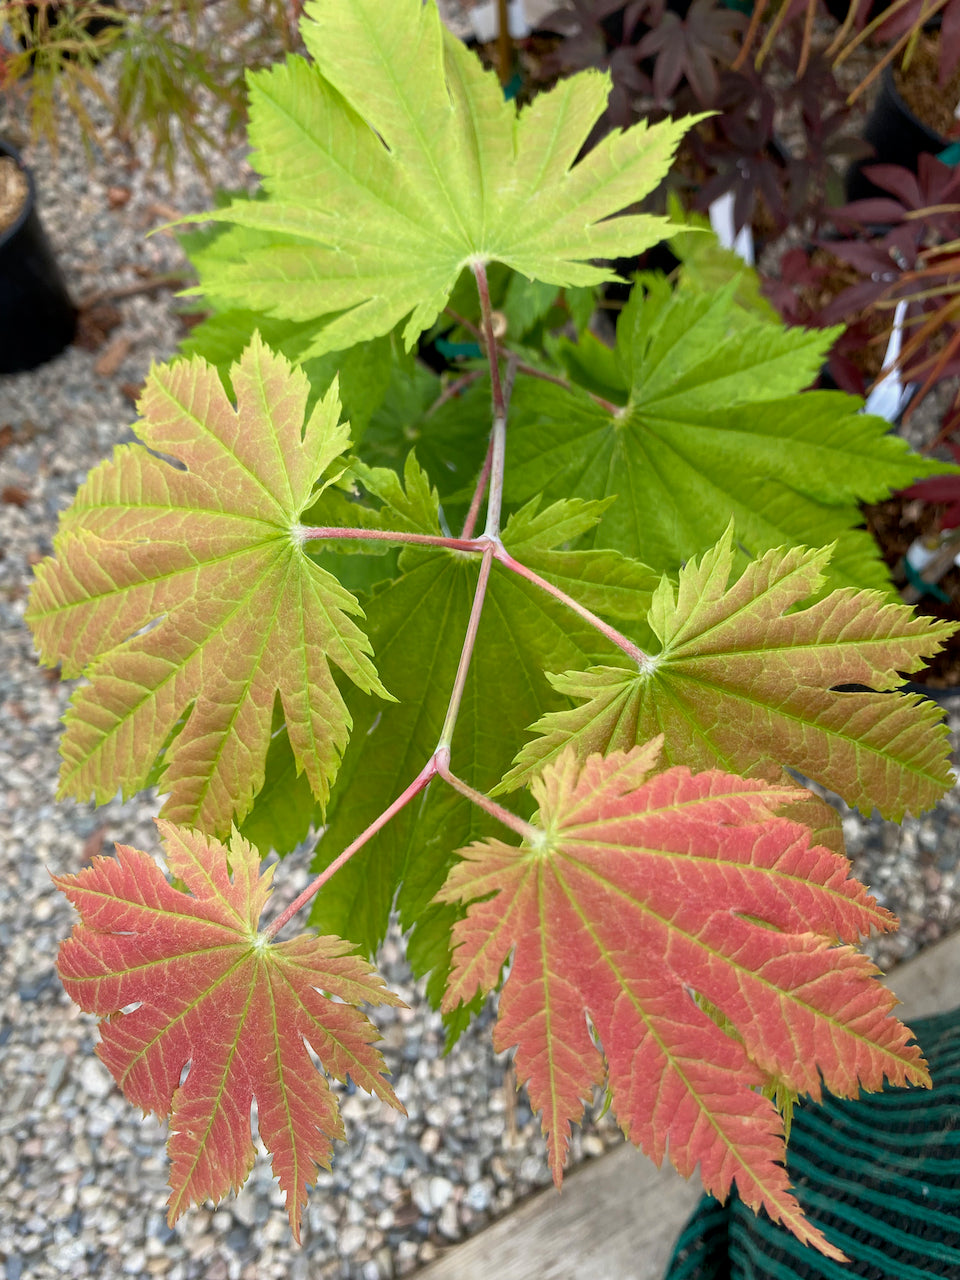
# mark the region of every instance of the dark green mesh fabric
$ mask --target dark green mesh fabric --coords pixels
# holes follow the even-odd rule
[[[929,1280],[934,1276],[960,1280],[960,1014],[960,1010],[910,1023],[930,1065],[934,1089],[891,1089],[845,1101],[826,1096],[822,1106],[805,1103],[795,1110],[786,1165],[800,1203],[832,1243],[842,1249],[851,1262],[839,1265],[804,1245],[762,1213],[758,1216],[733,1194],[725,1206],[706,1195],[682,1231],[664,1280],[852,1280]]]

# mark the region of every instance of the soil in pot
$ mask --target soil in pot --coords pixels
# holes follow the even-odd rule
[[[905,555],[916,539],[936,534],[945,506],[894,496],[884,501],[862,507],[868,529],[876,541],[897,585],[902,587],[906,581],[903,565]],[[960,688],[960,632],[947,640],[942,650],[931,659],[926,667],[908,676],[909,682],[936,690]],[[960,622],[960,568],[954,566],[936,585],[946,600],[931,594],[924,595],[914,606],[918,613],[931,619]]]
[[[893,77],[897,90],[907,105],[922,123],[945,138],[956,128],[957,121],[953,113],[960,99],[960,65],[943,87],[939,82],[939,67],[940,49],[938,32],[920,36],[906,71],[901,65],[894,69]]]
[[[23,172],[12,157],[0,154],[0,233],[13,225],[20,216],[29,199],[29,184]]]
[[[876,187],[863,173],[864,167],[873,164],[895,164],[917,172],[919,154],[926,152],[935,155],[942,153],[956,133],[957,123],[953,113],[960,97],[960,67],[945,87],[939,86],[939,34],[934,32],[920,37],[906,71],[900,66],[885,69],[874,105],[864,127],[863,138],[875,150],[872,156],[855,160],[848,169],[845,179],[846,200],[853,201],[874,198],[889,198],[889,192]]]

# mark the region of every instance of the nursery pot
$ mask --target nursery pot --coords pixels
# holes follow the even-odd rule
[[[54,357],[73,340],[76,322],[76,310],[68,295],[64,281],[40,222],[36,207],[34,184],[29,170],[24,167],[17,152],[0,139],[0,162],[6,167],[13,161],[23,179],[16,186],[20,191],[20,208],[8,211],[6,225],[0,225],[0,374],[29,370]]]
[[[945,137],[921,121],[906,103],[896,87],[892,69],[888,66],[883,73],[879,93],[865,126],[863,138],[874,147],[875,155],[854,162],[847,171],[845,182],[845,194],[848,202],[865,199],[889,198],[889,193],[878,188],[863,175],[863,167],[878,164],[898,165],[917,172],[919,154],[923,152],[939,155],[949,144]]]

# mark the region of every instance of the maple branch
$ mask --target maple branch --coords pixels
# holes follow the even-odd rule
[[[536,585],[575,612],[630,657],[642,670],[650,665],[650,658],[631,641],[621,633],[573,598],[526,566],[515,560],[498,541],[493,554],[496,560],[515,573]]]
[[[424,417],[430,417],[444,404],[451,400],[456,398],[473,382],[483,374],[482,367],[466,372],[447,386],[439,396],[424,413]]]
[[[526,363],[519,363],[516,371],[532,377],[555,384],[573,393],[574,385],[570,381],[559,376],[548,373]],[[612,415],[616,415],[622,411],[622,407],[592,392],[587,391],[588,395],[601,407]],[[584,387],[579,390],[586,390]]]
[[[471,502],[461,535],[465,539],[472,538],[481,502],[488,483],[492,463],[493,447],[493,436],[491,436],[485,459]]]
[[[449,771],[450,748],[477,634],[492,563],[498,543],[484,538],[466,541],[470,550],[484,549],[480,572],[456,675],[439,741],[432,755],[412,783],[332,862],[307,887],[264,932],[268,939],[272,938],[319,890],[359,850],[438,774],[453,786],[528,840],[538,841],[543,837],[541,833],[456,778]],[[460,540],[446,539],[443,545],[451,545]]]
[[[506,419],[506,404],[500,379],[498,346],[493,321],[493,312],[491,303],[487,276],[483,262],[475,261],[471,265],[476,281],[480,300],[483,334],[490,369],[492,388],[494,417]]]
[[[448,747],[437,748],[434,757],[437,775],[459,793],[513,831],[534,848],[544,843],[544,832],[539,828],[523,820],[468,784],[451,772],[449,767],[450,751]]]
[[[489,478],[489,491],[485,532],[491,538],[499,537],[505,457],[507,408],[510,388],[505,392],[500,375],[498,349],[487,277],[484,264],[478,261],[471,264],[478,288],[485,343],[491,379],[494,418],[491,436]],[[516,360],[512,358],[508,377],[511,386],[516,367]]]
[[[302,909],[328,880],[414,797],[425,789],[438,770],[435,752],[417,776],[401,794],[369,824],[367,828],[332,862],[320,873],[263,933],[267,939],[272,939],[279,931],[298,911]]]
[[[301,537],[303,541],[328,540],[365,540],[435,546],[462,551],[482,551],[486,543],[468,536],[457,538],[440,535],[429,535],[399,531],[372,530],[357,528],[343,528],[331,526],[305,528],[301,526]]]
[[[433,759],[444,748],[450,748],[478,630],[496,544],[486,541],[476,589],[456,675],[439,741]]]
[[[490,477],[492,469],[496,432],[494,424],[484,462],[464,525],[461,538],[469,538],[473,536],[480,505]],[[511,355],[508,364],[504,388],[504,406],[508,409],[515,375],[519,367],[516,356]],[[498,537],[499,530],[491,532],[488,512],[487,528],[484,532]]]

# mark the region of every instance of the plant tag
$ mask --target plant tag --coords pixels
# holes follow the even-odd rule
[[[911,545],[905,554],[905,558],[910,567],[920,573],[936,555],[937,549],[927,547],[922,539],[918,538]]]
[[[487,0],[487,2],[477,6],[470,11],[470,19],[475,36],[480,43],[489,43],[497,38],[499,28],[498,17],[498,7],[494,0]],[[515,39],[522,39],[529,35],[531,30],[525,14],[523,0],[509,0],[508,9],[508,25],[509,35]]]
[[[732,250],[749,266],[755,265],[755,253],[751,227],[747,224],[736,233],[734,221],[734,197],[732,192],[726,192],[710,204],[708,211],[711,226],[723,247]]]
[[[904,322],[908,303],[905,299],[897,303],[894,315],[893,327],[882,364],[881,375],[869,393],[864,406],[864,412],[877,415],[892,423],[896,423],[913,393],[913,384],[904,386],[897,363],[901,355]]]

